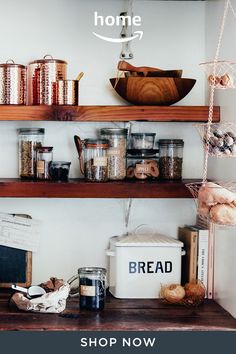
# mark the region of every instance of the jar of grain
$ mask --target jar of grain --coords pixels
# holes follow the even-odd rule
[[[42,128],[25,128],[23,129],[19,129],[18,134],[19,132],[19,173],[20,177],[25,178],[32,178],[36,177],[36,151],[37,147],[42,147],[44,140],[44,134],[45,130]]]
[[[126,176],[126,153],[127,141],[128,129],[122,128],[103,128],[100,132],[101,138],[109,140],[109,148],[107,153],[108,155],[108,180],[123,180]]]
[[[168,180],[177,180],[182,178],[182,171],[183,153],[184,141],[180,139],[162,139],[160,140],[159,141],[159,149],[160,161],[159,159],[160,167],[160,174],[161,178]]]

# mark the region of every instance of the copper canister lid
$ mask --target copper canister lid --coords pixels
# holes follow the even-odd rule
[[[16,67],[25,69],[27,67],[21,64],[17,64],[13,61],[15,60],[10,59],[5,62],[7,63],[0,63],[0,67],[5,67],[3,68],[12,67]]]
[[[67,64],[67,62],[63,60],[59,59],[56,59],[51,56],[51,55],[48,54],[44,56],[43,59],[41,59],[35,60],[29,63],[29,65],[32,64],[45,63],[43,64],[48,63],[56,63]]]

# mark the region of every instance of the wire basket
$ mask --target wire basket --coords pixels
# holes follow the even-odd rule
[[[223,123],[215,123],[210,126],[210,131],[209,136],[207,136],[208,124],[194,124],[198,131],[202,140],[204,148],[207,149],[207,141],[209,141],[209,148],[208,152],[209,156],[214,157],[222,158],[236,157],[236,123],[228,122]]]
[[[211,223],[222,226],[236,226],[236,182],[211,182],[207,181],[205,182],[199,182],[186,184],[187,189],[188,188],[196,202],[198,215],[203,219]]]
[[[236,63],[228,61],[218,61],[214,62],[215,61],[211,62],[201,63],[200,65],[204,70],[206,73],[208,82],[210,86],[213,86],[218,89],[221,89],[236,88]]]

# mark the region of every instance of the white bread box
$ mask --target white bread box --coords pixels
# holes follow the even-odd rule
[[[123,236],[115,236],[110,239],[110,249],[106,252],[109,257],[109,290],[116,298],[158,298],[161,286],[161,284],[180,283],[181,279],[181,258],[183,243],[173,238],[164,236],[159,234],[130,234]]]

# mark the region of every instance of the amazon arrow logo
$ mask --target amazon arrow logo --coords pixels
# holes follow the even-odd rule
[[[128,15],[114,16],[107,16],[105,17],[101,15],[98,15],[98,13],[96,10],[94,13],[94,25],[96,26],[100,25],[101,26],[107,25],[105,26],[115,26],[113,25],[120,26],[132,26],[130,25],[137,26],[141,26],[141,17],[139,16],[133,16],[133,17]],[[128,42],[134,39],[139,38],[139,40],[141,40],[143,35],[143,31],[138,30],[140,31],[134,31],[132,36],[119,38],[114,38],[103,36],[95,32],[92,32],[95,36],[103,40],[110,42],[117,43],[121,43]]]
[[[103,36],[98,34],[94,32],[93,33],[95,36],[101,39],[109,42],[120,43],[127,42],[139,37],[139,40],[141,40],[143,35],[143,31],[135,31],[133,36],[129,37],[119,38],[112,38]]]

